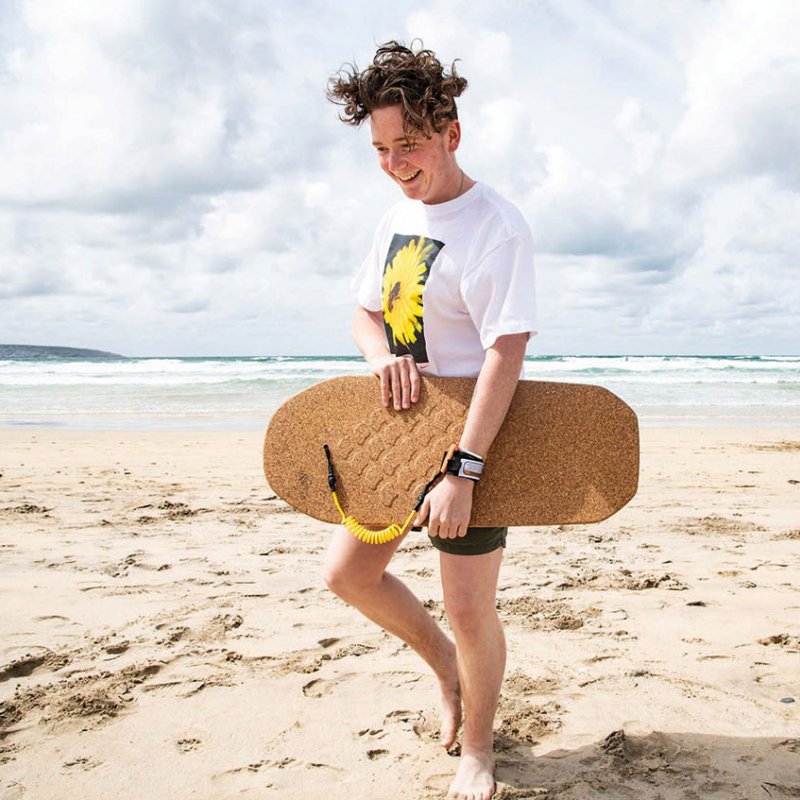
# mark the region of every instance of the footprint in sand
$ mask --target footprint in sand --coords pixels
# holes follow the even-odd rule
[[[793,636],[786,633],[781,633],[757,640],[759,644],[763,646],[777,645],[788,650],[788,652],[800,652],[800,636]]]
[[[10,679],[28,677],[35,671],[43,666],[55,672],[70,662],[67,656],[54,653],[46,648],[42,648],[43,652],[35,654],[27,653],[0,668],[0,682],[4,682]]]
[[[379,646],[366,645],[362,643],[355,643],[341,648],[334,653],[331,658],[332,660],[336,660],[350,656],[359,657],[366,654],[378,651],[380,649]]]
[[[519,697],[528,697],[535,694],[545,695],[551,693],[558,687],[558,683],[556,679],[552,677],[542,677],[534,678],[517,669],[507,676],[504,682],[503,691],[503,695],[513,695]]]
[[[200,748],[202,744],[201,740],[194,738],[187,738],[185,739],[181,739],[176,742],[176,748],[182,753],[188,753],[196,750]]]
[[[127,640],[122,640],[122,641],[111,643],[105,647],[105,652],[110,655],[117,656],[122,654],[127,651],[130,646],[130,642]]]
[[[227,788],[226,796],[252,796],[249,792],[252,788],[252,773],[257,773],[260,780],[270,780],[263,788],[270,788],[276,785],[285,784],[288,779],[292,782],[293,790],[283,792],[280,797],[304,797],[302,792],[298,793],[296,782],[298,773],[304,776],[311,769],[322,769],[337,773],[345,772],[342,768],[325,763],[300,761],[290,756],[276,759],[266,759],[230,769],[212,775],[211,778],[218,788]],[[266,794],[258,794],[259,797],[273,796],[274,792]]]
[[[317,672],[325,663],[351,657],[358,657],[380,650],[380,645],[368,645],[358,642],[336,649],[332,652],[319,653],[313,650],[300,651],[295,654],[274,668],[275,674],[283,675],[294,673],[310,673]],[[337,637],[328,637],[318,641],[319,645],[327,650],[342,640]]]
[[[93,769],[101,765],[102,762],[96,761],[87,757],[77,757],[77,758],[67,761],[62,764],[62,768],[69,769],[77,768],[86,771]]]
[[[305,684],[302,688],[303,694],[307,697],[316,698],[320,698],[333,692],[338,685],[355,677],[355,674],[345,674],[335,678],[329,679],[314,679]]]
[[[370,729],[369,728],[358,731],[357,736],[360,737],[368,736],[371,739],[383,739],[386,735],[386,731],[381,728]]]
[[[14,781],[2,788],[2,796],[3,800],[21,800],[25,797],[27,790],[23,784]]]
[[[399,688],[412,686],[420,681],[424,676],[420,673],[415,671],[401,670],[394,670],[383,672],[373,673],[373,678],[379,680],[387,686],[394,688]]]
[[[501,697],[498,709],[499,724],[495,731],[495,748],[500,751],[509,750],[521,744],[526,745],[535,744],[542,737],[560,728],[563,709],[557,702],[551,701],[540,705],[527,703],[523,698]]]
[[[585,619],[572,611],[568,605],[558,600],[542,600],[526,596],[498,600],[496,604],[497,609],[503,617],[530,630],[575,630],[581,628],[585,623]]]
[[[185,626],[175,626],[167,630],[164,636],[156,640],[156,644],[161,645],[170,646],[175,644],[185,637],[190,632],[190,628]],[[163,626],[156,626],[157,629]]]
[[[0,668],[0,683],[13,678],[24,677],[30,676],[34,670],[41,666],[45,661],[45,655],[37,655],[27,654]]]
[[[403,709],[400,709],[389,712],[385,717],[383,723],[385,726],[394,725],[398,725],[404,730],[412,733],[420,738],[426,737],[431,740],[438,735],[438,731],[428,721],[423,712]]]

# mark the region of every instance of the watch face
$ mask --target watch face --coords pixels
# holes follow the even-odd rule
[[[468,461],[466,462],[462,462],[461,469],[461,473],[466,477],[470,477],[476,479],[480,478],[482,471],[482,465],[472,461]]]
[[[481,461],[473,459],[458,451],[450,461],[447,466],[447,472],[462,477],[470,479],[474,481],[478,481],[482,475],[483,465]]]

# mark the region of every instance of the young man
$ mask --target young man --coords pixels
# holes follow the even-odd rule
[[[419,398],[420,375],[478,377],[459,448],[468,457],[485,458],[503,421],[519,379],[528,338],[536,331],[533,258],[530,232],[519,211],[490,188],[472,179],[457,165],[456,153],[462,136],[455,100],[468,85],[453,69],[447,73],[432,52],[391,42],[380,47],[366,70],[346,69],[330,82],[328,98],[343,106],[342,120],[357,125],[369,117],[373,143],[380,167],[406,196],[384,216],[376,232],[371,251],[355,279],[358,303],[353,319],[353,337],[380,383],[383,404],[401,413]],[[505,667],[505,638],[494,604],[506,528],[469,528],[474,480],[449,473],[427,497],[416,522],[427,525],[431,543],[439,550],[444,603],[456,643],[443,632],[409,589],[386,569],[402,539],[380,545],[364,544],[342,528],[333,537],[325,569],[325,581],[336,594],[417,651],[436,673],[442,694],[441,743],[448,749],[455,743],[464,710],[460,763],[447,799],[488,800],[494,793],[493,722]]]

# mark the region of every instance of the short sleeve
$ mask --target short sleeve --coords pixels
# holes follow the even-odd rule
[[[370,251],[351,280],[351,289],[356,295],[356,299],[358,304],[370,311],[378,311],[382,309],[381,280],[383,265],[381,253],[381,244],[383,240],[384,223],[378,225]]]
[[[490,348],[500,336],[527,332],[529,336],[537,334],[537,319],[534,263],[532,242],[528,236],[516,233],[496,246],[462,277],[462,294],[469,313],[478,331],[484,350]]]

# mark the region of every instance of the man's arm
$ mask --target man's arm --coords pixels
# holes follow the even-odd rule
[[[358,305],[353,315],[352,336],[373,373],[380,378],[382,403],[387,408],[392,401],[395,410],[407,409],[419,399],[420,379],[416,364],[411,356],[397,357],[390,353],[383,324],[383,317],[381,311],[370,311]]]
[[[500,336],[488,350],[477,380],[459,447],[485,458],[504,420],[518,383],[528,339],[528,333]],[[448,474],[427,497],[420,511],[417,524],[428,520],[429,534],[447,538],[453,538],[465,535],[468,526],[472,508],[473,481]]]
[[[486,357],[476,384],[459,446],[484,458],[495,438],[504,420],[518,384],[529,335],[525,333],[499,336],[494,345],[486,351]]]

